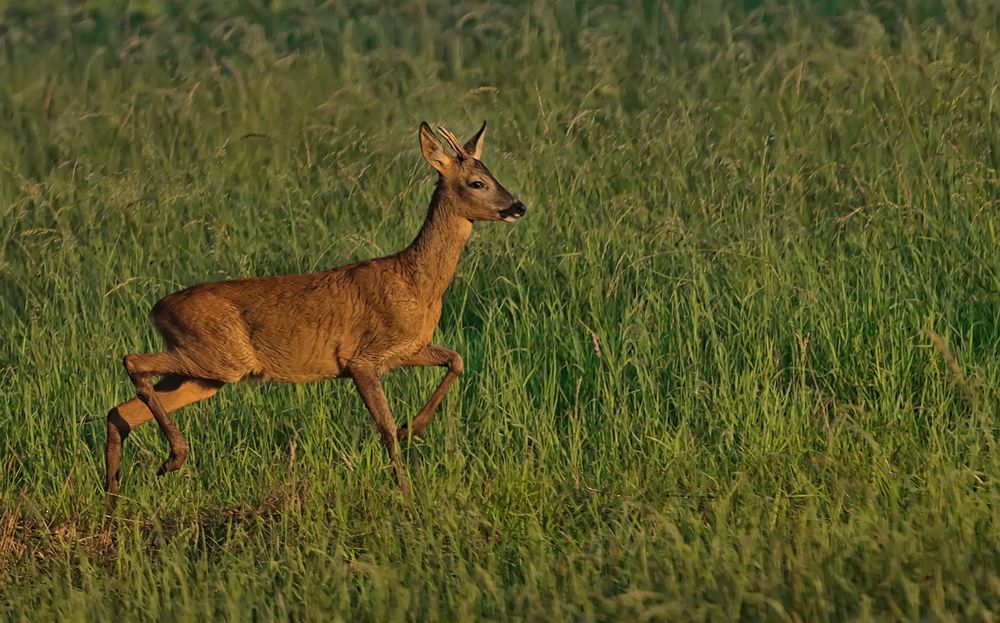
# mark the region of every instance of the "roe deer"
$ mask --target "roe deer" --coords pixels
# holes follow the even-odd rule
[[[404,495],[411,489],[399,457],[399,440],[422,433],[449,388],[464,369],[460,353],[430,343],[439,321],[443,294],[452,280],[461,251],[471,233],[473,221],[486,220],[516,222],[527,208],[500,184],[481,162],[486,123],[464,146],[445,128],[438,129],[456,153],[452,157],[425,122],[418,133],[423,157],[439,174],[425,220],[413,243],[398,253],[315,273],[203,283],[169,295],[154,305],[151,314],[154,325],[166,342],[166,352],[125,355],[123,364],[138,396],[111,409],[107,419],[106,488],[112,508],[117,498],[122,443],[132,429],[154,418],[170,446],[169,456],[159,469],[159,475],[180,468],[188,456],[189,446],[171,419],[170,412],[215,394],[221,386],[250,378],[292,383],[351,377],[383,440]],[[397,366],[442,366],[448,368],[441,382],[408,427],[397,428],[379,377]],[[154,387],[150,381],[153,376],[163,377]]]

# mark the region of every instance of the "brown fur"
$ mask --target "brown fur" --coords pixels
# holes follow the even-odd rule
[[[152,322],[167,344],[165,353],[127,355],[123,362],[138,397],[114,407],[108,415],[106,458],[107,491],[112,505],[118,493],[118,476],[122,443],[133,428],[155,418],[170,446],[170,455],[160,469],[160,474],[180,468],[187,456],[189,448],[168,413],[215,394],[221,386],[252,378],[291,383],[351,377],[368,409],[388,450],[402,490],[408,494],[409,485],[399,457],[398,440],[422,432],[449,387],[464,369],[459,353],[429,344],[440,319],[442,297],[452,279],[460,254],[476,220],[517,220],[525,209],[479,162],[486,125],[463,147],[443,127],[441,131],[457,152],[452,157],[424,122],[419,132],[423,157],[440,173],[424,224],[413,243],[394,255],[362,261],[323,272],[200,284],[166,296],[152,308]],[[409,430],[396,428],[379,377],[397,366],[444,366],[448,372],[423,408],[416,415]],[[150,383],[153,376],[164,377],[155,387]]]

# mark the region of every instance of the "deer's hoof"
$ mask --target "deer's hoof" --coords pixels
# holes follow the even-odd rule
[[[416,438],[422,436],[425,427],[419,424],[411,428],[405,425],[397,429],[397,438],[400,442],[407,441],[411,441]]]
[[[161,476],[169,472],[178,470],[185,463],[188,453],[188,447],[181,447],[176,451],[172,451],[168,459],[163,462],[157,473],[157,475]]]
[[[408,480],[405,476],[402,476],[399,481],[400,490],[403,497],[406,498],[412,498],[412,492],[410,484]]]
[[[115,513],[119,496],[117,489],[113,492],[109,491],[106,496],[107,500],[107,508],[106,517],[112,517]]]

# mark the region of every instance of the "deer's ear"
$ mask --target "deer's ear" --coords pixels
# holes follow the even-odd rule
[[[435,136],[430,127],[426,122],[422,122],[420,128],[419,134],[421,150],[424,158],[429,164],[439,172],[444,173],[450,169],[454,164],[454,159],[445,149],[441,143]]]
[[[481,159],[486,128],[486,121],[484,121],[482,126],[476,134],[465,143],[464,150],[472,157],[477,160]]]

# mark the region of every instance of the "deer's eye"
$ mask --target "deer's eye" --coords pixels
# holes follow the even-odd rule
[[[483,182],[478,180],[475,180],[469,183],[469,187],[479,190],[486,188],[486,186]]]

